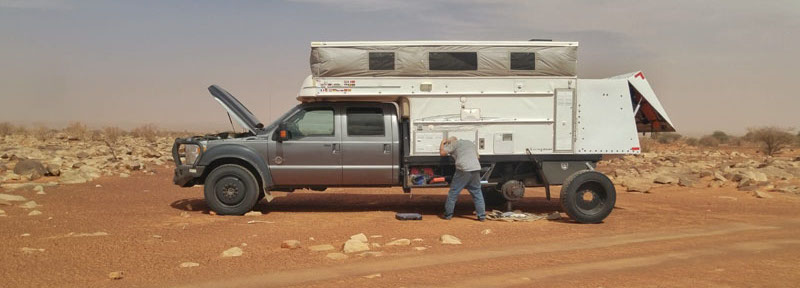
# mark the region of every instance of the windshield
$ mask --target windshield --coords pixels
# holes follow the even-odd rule
[[[298,105],[290,109],[279,117],[277,118],[270,124],[263,130],[267,131],[271,131],[275,129],[279,123],[292,114],[297,110],[298,110],[300,105]]]

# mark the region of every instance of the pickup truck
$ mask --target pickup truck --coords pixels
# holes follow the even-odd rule
[[[302,103],[291,109],[273,123],[265,126],[250,111],[228,92],[213,84],[209,89],[212,95],[247,132],[241,133],[225,133],[176,139],[172,151],[175,164],[174,184],[184,187],[204,184],[204,197],[211,209],[221,215],[241,215],[249,211],[263,198],[271,199],[270,191],[292,191],[299,189],[323,191],[328,187],[403,187],[403,192],[410,193],[412,188],[447,187],[447,182],[434,183],[415,181],[420,175],[429,174],[442,175],[446,180],[455,172],[452,158],[435,155],[410,156],[409,122],[398,116],[399,105],[395,102],[345,101],[321,101]],[[483,192],[488,205],[500,205],[521,199],[526,186],[544,186],[550,199],[549,185],[563,184],[560,201],[569,215],[578,222],[593,223],[600,222],[611,212],[615,199],[614,186],[606,176],[592,170],[603,155],[536,155],[527,152],[527,155],[481,155]]]

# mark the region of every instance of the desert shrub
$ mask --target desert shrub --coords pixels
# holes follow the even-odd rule
[[[104,139],[103,131],[102,131],[98,129],[93,129],[88,132],[89,138],[93,141],[103,141]]]
[[[718,140],[720,144],[721,143],[728,143],[729,139],[730,141],[730,136],[725,133],[726,132],[720,131],[714,131],[710,136]]]
[[[667,144],[672,143],[682,138],[680,134],[672,132],[668,132],[670,133],[659,133],[656,139],[659,143],[663,144]]]
[[[684,140],[687,145],[693,146],[697,146],[699,143],[698,144],[698,139],[694,137],[689,137]]]
[[[86,125],[79,122],[71,122],[64,130],[64,132],[72,139],[84,140],[87,138],[88,134],[88,129]]]
[[[760,128],[753,128],[749,129],[749,133],[755,142],[761,144],[763,153],[771,156],[792,145],[796,141],[795,136],[790,133],[791,129],[787,129],[776,127],[762,127]]]
[[[707,135],[702,137],[698,140],[698,144],[702,146],[709,147],[717,147],[720,143],[720,141],[716,138],[710,135]]]
[[[145,139],[152,142],[155,141],[159,133],[157,126],[153,124],[146,124],[136,128],[131,131],[132,136]]]
[[[104,140],[110,142],[108,143],[115,144],[118,140],[118,139],[124,135],[124,131],[118,127],[105,127],[103,130],[103,138]]]
[[[16,127],[14,125],[7,122],[3,122],[1,123],[0,124],[0,136],[7,136],[12,135],[15,131]]]
[[[54,130],[51,129],[43,125],[37,125],[36,127],[31,130],[31,134],[38,140],[43,142],[48,140],[49,139],[53,138],[54,134]]]
[[[640,151],[643,153],[648,152],[652,152],[654,147],[653,147],[655,143],[655,140],[645,137],[640,137],[639,139],[640,147]]]

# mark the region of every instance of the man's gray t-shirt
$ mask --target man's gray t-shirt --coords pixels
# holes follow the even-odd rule
[[[467,140],[458,140],[444,145],[444,149],[448,154],[454,158],[457,170],[468,172],[482,170],[478,159],[478,155],[474,142]]]

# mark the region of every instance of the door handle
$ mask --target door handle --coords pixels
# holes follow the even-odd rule
[[[333,154],[337,154],[339,150],[339,144],[335,143],[334,143],[330,145],[332,146],[332,152]]]
[[[390,154],[391,152],[391,145],[389,144],[383,144],[383,153],[386,154]]]

